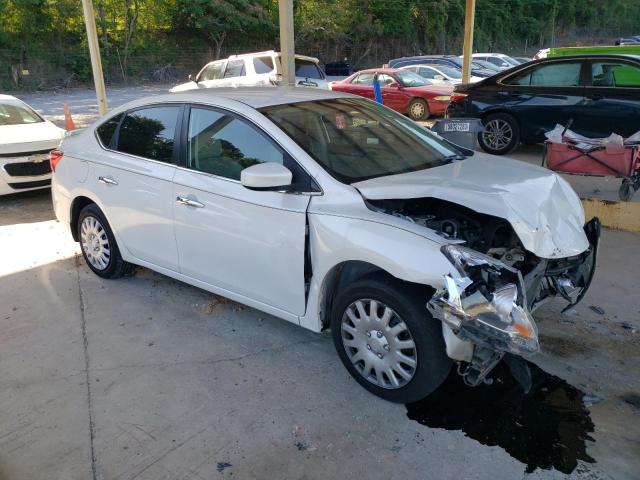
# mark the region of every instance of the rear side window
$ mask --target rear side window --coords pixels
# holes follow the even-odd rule
[[[323,79],[324,77],[321,70],[316,63],[308,60],[299,59],[295,59],[295,71],[297,77],[301,77],[315,79]]]
[[[113,117],[102,124],[95,130],[103,146],[108,148],[112,147],[112,140],[115,132],[123,115],[122,113]]]
[[[171,163],[173,158],[174,139],[180,106],[163,106],[142,109],[127,113],[122,122],[118,136],[118,151],[162,162]]]
[[[235,60],[227,62],[227,67],[224,74],[224,78],[229,78],[241,76],[244,76],[245,74],[244,60]]]
[[[526,71],[508,79],[504,83],[510,85],[535,86],[554,86],[558,87],[569,86],[580,86],[580,77],[582,62],[568,62],[564,63],[553,63],[531,68]]]
[[[600,61],[598,62],[593,62],[591,67],[592,83],[593,86],[604,87],[632,88],[640,88],[640,69],[636,66],[626,63],[614,61]]]
[[[373,85],[373,78],[374,74],[372,73],[362,73],[357,76],[353,79],[351,83],[353,84],[370,86]]]
[[[434,79],[436,73],[434,70],[425,68],[419,68],[418,73],[423,77],[429,79]]]
[[[256,74],[264,74],[273,72],[274,66],[273,59],[267,55],[262,57],[257,57],[253,58],[253,63]]]

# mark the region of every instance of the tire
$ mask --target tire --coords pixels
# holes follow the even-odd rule
[[[78,237],[85,262],[96,275],[108,279],[114,279],[133,272],[133,265],[123,260],[112,231],[102,211],[94,204],[89,204],[81,210],[76,227]]]
[[[619,189],[619,196],[620,200],[625,201],[630,201],[633,197],[636,191],[636,189],[633,181],[627,179],[623,179],[621,185]]]
[[[417,98],[413,98],[409,103],[407,108],[407,112],[410,118],[415,121],[423,121],[429,118],[430,114],[429,110],[428,105],[423,99]]]
[[[384,274],[373,274],[353,283],[338,294],[333,304],[331,316],[331,328],[335,347],[343,364],[357,382],[372,393],[386,400],[399,403],[408,403],[420,400],[435,390],[446,378],[453,362],[446,355],[441,323],[430,315],[426,309],[427,289],[409,287],[401,282]],[[371,305],[375,305],[376,314],[371,318]],[[359,301],[366,315],[363,317],[358,306]],[[354,314],[358,317],[358,326],[352,319]],[[385,327],[384,317],[389,319]]]
[[[506,113],[497,113],[486,116],[483,120],[484,130],[478,134],[478,139],[481,147],[486,153],[497,155],[503,155],[511,153],[520,143],[520,135],[518,123],[514,117]]]

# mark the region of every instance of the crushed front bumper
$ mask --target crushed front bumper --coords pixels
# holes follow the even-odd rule
[[[457,275],[448,274],[444,276],[444,287],[435,293],[427,304],[427,308],[434,317],[439,319],[450,328],[458,339],[472,342],[475,346],[473,358],[469,361],[475,381],[481,381],[505,353],[524,357],[536,353],[540,350],[536,325],[531,313],[531,308],[537,301],[545,283],[550,286],[544,295],[559,296],[567,300],[570,308],[584,298],[593,278],[601,228],[599,219],[595,218],[585,225],[584,230],[590,245],[589,249],[577,257],[554,262],[542,260],[538,268],[527,277],[537,275],[537,279],[523,278],[520,271],[504,264],[491,257],[458,245],[446,245],[441,250],[457,269]]]

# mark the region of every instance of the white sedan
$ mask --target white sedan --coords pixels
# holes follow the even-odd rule
[[[573,306],[584,296],[593,275],[599,231],[597,218],[584,225],[584,213],[578,197],[564,180],[549,170],[502,158],[460,150],[400,114],[368,100],[350,95],[316,89],[274,87],[269,89],[209,89],[139,99],[117,109],[91,127],[67,137],[50,158],[54,172],[52,191],[56,215],[80,244],[89,269],[103,278],[120,277],[138,264],[266,312],[316,332],[329,328],[342,363],[360,384],[378,396],[396,402],[415,401],[429,394],[446,378],[454,362],[467,384],[479,385],[503,357],[526,380],[526,363],[520,358],[539,351],[537,331],[531,312],[542,302],[557,295]]]
[[[412,65],[404,67],[401,67],[401,70],[408,70],[412,71],[436,84],[441,84],[458,85],[462,83],[462,74],[459,69],[443,65],[418,64],[420,65]],[[484,79],[482,77],[470,76],[470,83],[475,83]]]
[[[0,195],[49,187],[51,174],[48,158],[49,151],[57,147],[64,135],[65,131],[42,117],[26,104],[13,96],[5,95],[0,95]]]

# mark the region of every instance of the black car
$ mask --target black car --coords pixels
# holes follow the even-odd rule
[[[420,55],[422,56],[403,57],[389,60],[388,64],[390,68],[398,68],[411,65],[426,64],[447,66],[459,69],[462,69],[462,59],[453,55]],[[485,78],[494,75],[497,71],[485,68],[474,62],[472,62],[471,75]]]
[[[571,130],[588,137],[607,137],[613,132],[626,137],[640,130],[640,56],[628,55],[575,55],[542,59],[512,68],[475,84],[456,86],[447,113],[447,118],[464,117],[481,118],[485,127],[479,138],[481,147],[488,153],[499,154],[509,153],[521,142],[527,144],[537,143],[544,140],[544,132],[554,128],[556,124],[566,125],[571,121]]]

